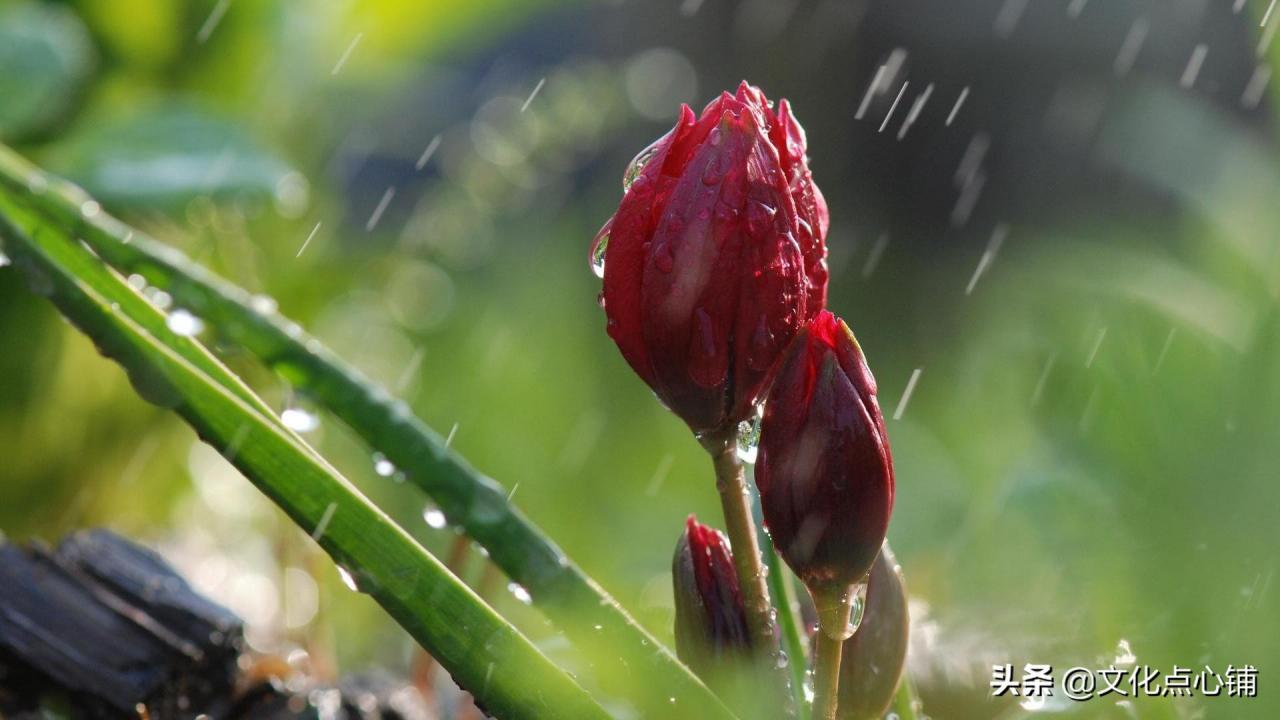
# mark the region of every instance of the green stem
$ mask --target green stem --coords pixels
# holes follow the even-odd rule
[[[904,669],[892,707],[899,720],[917,720],[917,701],[908,671]]]
[[[839,675],[843,644],[850,636],[849,624],[854,598],[853,588],[810,588],[819,620],[815,639],[814,662],[814,717],[820,720],[836,720],[837,716]]]
[[[247,349],[355,430],[372,448],[381,452],[439,505],[449,519],[489,552],[494,563],[529,592],[534,602],[593,662],[601,685],[634,703],[652,717],[670,713],[672,702],[681,708],[697,708],[709,718],[728,720],[734,716],[681,662],[507,500],[507,491],[448,448],[443,438],[413,415],[407,408],[283,316],[254,309],[252,295],[199,266],[175,249],[154,241],[100,210],[88,218],[80,210],[92,199],[76,186],[39,170],[0,144],[0,185],[61,227],[78,235],[104,260],[124,273],[138,273],[173,296],[175,303],[201,317],[229,341]]]
[[[711,456],[726,526],[743,601],[754,659],[765,681],[770,683],[773,699],[781,708],[781,717],[794,717],[797,711],[790,691],[788,674],[778,666],[778,641],[774,632],[774,613],[769,594],[767,572],[763,563],[757,531],[751,508],[752,495],[746,481],[744,466],[737,455],[738,443],[736,432],[702,436],[701,441]]]
[[[746,611],[748,627],[753,647],[764,653],[776,648],[770,599],[755,526],[751,513],[751,495],[746,482],[744,468],[737,456],[737,434],[710,438],[705,444],[712,457],[726,528],[733,552],[734,561]]]
[[[793,702],[797,709],[798,720],[809,720],[810,709],[804,690],[806,678],[807,659],[806,646],[802,629],[799,605],[789,570],[782,562],[768,536],[762,533],[760,541],[767,568],[770,593],[775,598],[783,644],[788,655],[788,667],[790,671]]]
[[[837,714],[839,673],[843,641],[832,637],[821,630],[816,634],[814,660],[814,716],[820,720],[836,720]]]

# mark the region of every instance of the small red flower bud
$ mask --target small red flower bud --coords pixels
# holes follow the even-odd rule
[[[673,561],[676,649],[678,657],[697,673],[704,676],[726,658],[739,657],[750,645],[746,615],[730,549],[724,536],[714,528],[699,524],[691,514],[687,520],[685,531],[678,542]]]
[[[772,367],[795,333],[825,305],[827,282],[825,238],[828,226],[828,210],[807,166],[805,135],[784,99],[775,111],[761,91],[743,82],[734,95],[723,93],[697,116],[685,105],[674,128],[638,156],[624,177],[625,194],[615,214],[598,235],[590,256],[604,276],[602,297],[610,334],[631,366],[666,405],[698,433],[731,428],[754,413]]]
[[[869,574],[865,608],[857,632],[843,644],[839,686],[839,717],[843,720],[866,720],[884,716],[897,690],[905,665],[909,636],[908,600],[900,569],[887,543],[882,548]]]
[[[780,554],[812,592],[838,593],[863,579],[872,565],[885,537],[895,495],[892,460],[883,419],[877,402],[875,381],[848,326],[825,309],[798,335],[782,359],[763,415],[755,476],[765,523]]]

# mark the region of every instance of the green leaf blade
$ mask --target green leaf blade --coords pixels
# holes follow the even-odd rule
[[[0,215],[0,233],[15,264],[36,277],[36,283],[71,321],[94,340],[102,351],[127,370],[135,384],[150,387],[147,394],[172,408],[286,512],[300,527],[308,530],[340,566],[353,568],[358,587],[373,597],[487,707],[504,718],[607,718],[608,713],[570,677],[555,665],[350,484],[288,432],[146,330],[146,326],[120,309],[133,291],[84,248],[57,233],[41,232],[35,239],[20,230],[6,215]]]

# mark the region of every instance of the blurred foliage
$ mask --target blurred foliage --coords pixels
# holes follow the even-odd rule
[[[1065,113],[1073,133],[1088,119],[1088,144],[1076,152],[1123,190],[1098,199],[1074,184],[1036,187],[1052,201],[1033,213],[991,195],[974,242],[876,246],[887,211],[865,207],[861,188],[879,183],[891,191],[914,179],[900,164],[868,168],[864,186],[825,181],[868,159],[847,152],[853,112],[875,64],[830,93],[847,68],[811,73],[774,87],[796,47],[755,40],[759,18],[742,10],[732,32],[747,48],[713,60],[688,49],[711,34],[647,22],[685,51],[644,49],[631,56],[589,45],[568,28],[626,8],[536,7],[518,3],[232,3],[206,33],[217,4],[149,0],[124,14],[97,3],[0,3],[0,54],[0,97],[25,100],[0,103],[0,139],[111,198],[111,208],[273,302],[395,393],[481,469],[511,488],[516,502],[659,636],[671,635],[669,555],[685,514],[719,517],[704,454],[631,374],[604,333],[585,247],[619,198],[618,174],[633,152],[666,128],[657,107],[708,100],[719,80],[760,68],[765,91],[793,97],[810,134],[816,176],[833,207],[832,303],[861,337],[891,417],[915,368],[920,379],[900,418],[889,422],[900,488],[891,534],[912,594],[930,608],[911,651],[918,684],[934,717],[992,717],[983,704],[992,663],[1106,666],[1124,639],[1141,662],[1164,668],[1256,664],[1264,685],[1256,701],[1149,701],[1129,710],[1104,701],[1048,709],[1080,717],[1272,717],[1277,706],[1265,678],[1280,660],[1275,549],[1280,541],[1280,490],[1273,461],[1280,434],[1280,217],[1275,208],[1280,166],[1270,125],[1178,85],[1187,54],[1170,63],[1171,78],[1134,71],[1101,109]],[[409,641],[369,602],[344,590],[303,538],[173,419],[136,399],[121,374],[0,268],[0,500],[0,528],[12,536],[54,536],[98,523],[162,543],[197,583],[266,628],[257,643],[299,642],[348,666],[408,663]],[[443,556],[453,537],[427,528],[416,493],[382,477],[348,431],[325,417],[308,437]],[[230,357],[277,407],[307,407],[268,371]],[[495,600],[554,655],[559,642],[515,597]],[[978,74],[997,3],[983,3],[982,36],[955,40]],[[321,577],[316,615],[296,612],[312,572]],[[1004,123],[1041,132],[1048,118],[1010,111]],[[924,145],[921,174],[952,179]],[[1261,30],[1241,19],[1248,58]],[[1099,30],[1114,49],[1129,23]],[[987,244],[996,220],[1007,223],[1004,244]],[[479,583],[482,562],[473,556],[464,574]],[[955,93],[927,110],[946,115]],[[709,0],[698,15],[731,12]],[[570,45],[549,61],[540,47]],[[919,197],[898,198],[913,216]],[[1156,200],[1133,203],[1134,186]]]

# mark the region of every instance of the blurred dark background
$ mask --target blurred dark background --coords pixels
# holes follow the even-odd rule
[[[626,161],[672,124],[681,101],[699,107],[743,78],[792,103],[808,134],[813,171],[831,206],[831,305],[857,332],[878,379],[898,469],[899,498],[890,534],[917,605],[912,661],[930,715],[940,718],[1057,713],[1083,717],[1274,717],[1267,672],[1280,658],[1276,575],[1280,496],[1274,449],[1280,445],[1280,173],[1272,112],[1277,17],[1263,0],[1039,0],[538,2],[135,2],[127,12],[108,3],[0,1],[0,140],[87,187],[111,210],[188,252],[300,322],[407,402],[476,465],[512,489],[518,504],[661,637],[671,633],[669,556],[686,513],[719,521],[707,461],[679,421],[662,410],[607,339],[586,254],[591,237],[617,204]],[[246,616],[256,647],[301,646],[344,667],[406,664],[411,642],[365,598],[346,591],[303,536],[175,418],[136,399],[122,375],[5,268],[0,277],[0,526],[9,537],[54,537],[101,523],[155,544],[202,588]],[[1162,668],[1255,664],[1261,671],[1259,698],[995,707],[983,703],[992,663],[1104,666],[1126,658]],[[414,490],[384,478],[348,431],[245,358],[227,360],[302,427],[367,492],[396,509],[433,550],[444,553],[452,534],[429,528]],[[513,597],[504,601],[534,636],[548,631]]]

